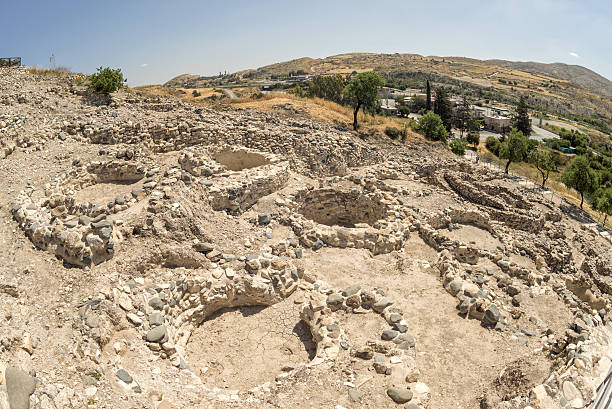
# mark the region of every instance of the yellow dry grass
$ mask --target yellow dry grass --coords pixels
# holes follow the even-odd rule
[[[225,101],[237,107],[254,109],[269,112],[274,110],[281,106],[288,104],[312,117],[323,121],[335,123],[342,123],[348,128],[352,128],[353,116],[353,111],[351,107],[343,106],[334,102],[318,98],[302,98],[291,94],[283,93],[269,93],[258,99],[248,98],[243,98]],[[402,118],[382,116],[379,115],[373,116],[360,111],[358,114],[358,120],[362,131],[372,131],[383,136],[385,128],[390,126],[402,129],[410,120]],[[408,136],[412,138],[422,138],[417,134],[412,131],[412,130],[408,130]]]
[[[35,67],[31,67],[27,69],[31,75],[42,76],[70,76],[75,74],[68,69],[64,67],[60,67],[53,69],[48,69]]]

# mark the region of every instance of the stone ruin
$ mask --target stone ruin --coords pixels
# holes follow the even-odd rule
[[[405,146],[367,143],[328,124],[295,116],[242,110],[218,111],[160,97],[121,93],[106,108],[83,104],[83,90],[46,80],[29,95],[16,84],[26,71],[16,69],[11,81],[0,77],[7,113],[0,114],[2,163],[43,152],[58,143],[82,148],[89,160],[60,155],[58,161],[73,160],[44,175],[50,180],[20,186],[8,209],[16,225],[34,246],[61,259],[71,276],[87,275],[85,288],[66,282],[56,296],[66,302],[57,311],[63,333],[74,334],[62,359],[75,367],[67,381],[48,367],[36,374],[41,383],[27,397],[35,409],[70,407],[278,407],[305,404],[320,388],[333,396],[328,400],[311,401],[313,405],[363,406],[421,408],[440,407],[440,394],[425,375],[430,348],[418,323],[426,308],[409,308],[410,277],[433,278],[432,292],[439,293],[457,309],[442,320],[476,322],[483,335],[534,358],[549,361],[551,370],[528,385],[520,376],[510,393],[500,395],[505,377],[479,380],[488,389],[477,398],[479,407],[502,409],[587,407],[612,363],[612,328],[608,318],[612,300],[609,236],[568,216],[565,206],[548,202],[538,191],[423,142]],[[281,349],[286,336],[304,350],[276,363],[252,385],[241,387],[218,381],[209,365],[198,360],[228,309],[238,309],[244,319],[263,316],[276,318],[258,322]],[[34,348],[30,338],[13,333],[0,336],[0,375],[14,376],[1,365],[21,348],[36,357],[60,349],[57,344]],[[368,282],[336,285],[347,277],[343,268],[362,255]],[[541,298],[568,312],[561,323],[540,315],[533,303]],[[26,109],[32,103],[59,116],[53,121],[38,119]],[[0,285],[0,301],[24,290],[12,282]],[[377,329],[363,339],[356,337],[351,320]],[[226,369],[238,379],[247,361],[226,360]],[[391,284],[371,266],[375,263],[385,264],[385,272],[398,270]],[[232,339],[230,353],[244,347],[243,339]],[[0,381],[0,406],[4,405],[4,387]],[[47,101],[66,101],[66,110]],[[7,320],[25,323],[16,313]],[[338,271],[324,272],[326,262]],[[370,376],[357,383],[356,373]]]

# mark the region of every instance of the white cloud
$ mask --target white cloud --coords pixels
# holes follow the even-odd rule
[[[146,63],[144,63],[140,65],[141,68],[145,68],[149,65]]]
[[[579,55],[575,52],[569,52],[569,55],[575,58],[579,58]]]

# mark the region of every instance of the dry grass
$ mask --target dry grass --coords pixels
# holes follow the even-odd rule
[[[52,69],[48,69],[35,67],[31,67],[27,70],[30,74],[38,76],[71,76],[77,74],[64,67],[59,67]]]
[[[319,98],[306,98],[298,97],[292,94],[282,93],[268,93],[257,99],[249,98],[242,98],[226,101],[234,106],[242,108],[250,108],[269,112],[276,109],[280,106],[289,104],[315,118],[323,121],[335,123],[341,123],[349,129],[352,127],[353,117],[353,111],[351,107],[344,106],[337,103]],[[373,116],[360,111],[358,114],[358,120],[361,132],[374,133],[383,136],[386,127],[395,127],[401,130],[404,126],[408,124],[409,120],[404,118],[390,117],[377,115]],[[407,130],[410,138],[423,138],[411,130]]]

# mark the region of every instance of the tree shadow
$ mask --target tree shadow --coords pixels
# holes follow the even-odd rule
[[[106,106],[110,105],[112,101],[112,97],[108,94],[104,94],[95,92],[88,89],[82,96],[82,103],[86,105],[93,106]]]
[[[570,218],[571,218],[581,223],[593,223],[595,222],[587,212],[569,203],[562,203],[559,207],[563,214]]]

